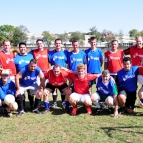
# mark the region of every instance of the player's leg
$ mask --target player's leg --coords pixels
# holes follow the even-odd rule
[[[108,107],[110,113],[114,113],[114,110],[112,106],[114,105],[114,103],[113,96],[109,96],[105,99],[105,103],[109,106]]]
[[[56,107],[57,105],[57,100],[58,92],[56,88],[55,89],[52,94],[53,100],[52,108]]]
[[[139,106],[143,108],[143,88],[142,86],[138,93],[138,96],[140,100],[139,102]]]

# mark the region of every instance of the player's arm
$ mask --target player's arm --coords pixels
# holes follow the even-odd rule
[[[114,117],[117,117],[118,115],[118,97],[117,99],[118,92],[115,84],[113,87],[113,92],[114,104],[115,108],[114,109]]]
[[[125,55],[130,55],[130,47],[124,50],[123,51]]]
[[[40,77],[40,84],[38,88],[38,90],[42,90],[40,89],[45,88],[45,78],[43,73],[40,69],[40,72],[38,76]]]
[[[22,72],[21,71],[16,75],[15,80],[15,84],[17,89],[16,93],[16,97],[19,93],[20,95],[20,85],[19,81],[22,77]]]
[[[100,66],[102,67],[104,60],[104,56],[102,56],[101,59]]]
[[[108,63],[108,59],[105,55],[104,64],[104,70],[107,70],[108,69],[108,65],[107,61]]]

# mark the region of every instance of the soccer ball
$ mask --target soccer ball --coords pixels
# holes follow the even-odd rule
[[[143,76],[142,75],[138,75],[138,81],[142,86],[143,84]]]
[[[10,106],[9,105],[15,102],[15,99],[13,95],[9,94],[5,96],[4,101],[6,104],[6,105]]]

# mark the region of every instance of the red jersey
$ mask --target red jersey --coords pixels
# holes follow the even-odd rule
[[[135,66],[141,66],[140,62],[143,57],[143,48],[140,49],[135,46],[131,46],[130,49],[130,53],[132,61],[132,65]]]
[[[11,74],[10,76],[12,76],[16,75],[16,67],[15,66],[13,57],[13,53],[11,52],[8,54],[3,51],[0,51],[0,63],[3,69],[10,69],[12,73]]]
[[[46,79],[50,80],[49,81],[49,84],[51,84],[55,86],[60,86],[66,83],[66,79],[68,76],[69,72],[65,71],[66,70],[61,69],[61,71],[59,75],[60,76],[55,76],[53,72],[53,70],[51,70],[47,72],[44,74]]]
[[[139,74],[143,76],[143,67],[139,67]]]
[[[86,74],[84,78],[80,79],[78,77],[76,73],[71,73],[73,72],[69,73],[69,77],[74,83],[74,91],[79,94],[85,94],[89,93],[89,83],[90,81],[95,79],[96,77],[97,79],[97,75],[95,74]]]
[[[107,69],[108,69],[110,73],[118,73],[116,72],[123,68],[123,62],[124,52],[121,50],[117,50],[116,52],[112,52],[110,49],[109,51],[105,52],[105,62],[107,62]]]
[[[47,49],[42,50],[44,51],[38,51],[40,50],[36,49],[32,51],[34,52],[33,53],[34,59],[36,59],[38,63],[37,64],[43,72],[48,70],[49,68],[48,55],[49,50]]]

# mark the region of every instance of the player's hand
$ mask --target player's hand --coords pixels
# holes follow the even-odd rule
[[[117,118],[118,116],[118,110],[114,111],[114,118]]]
[[[44,89],[43,94],[44,96],[48,96],[49,92],[47,89]]]
[[[17,97],[17,95],[21,94],[20,90],[19,88],[16,92],[15,97]]]

